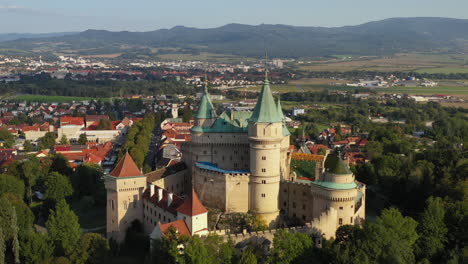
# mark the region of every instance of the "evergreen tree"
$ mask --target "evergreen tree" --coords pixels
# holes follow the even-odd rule
[[[193,236],[188,242],[185,246],[184,255],[185,259],[185,263],[190,264],[206,264],[215,263],[213,256],[213,252],[209,252],[203,243],[203,241],[197,236]]]
[[[88,142],[86,133],[82,133],[82,135],[81,133],[78,139],[78,143],[81,145],[86,145],[87,141]]]
[[[4,233],[2,228],[0,225],[0,264],[5,264],[5,256],[6,246]]]
[[[62,145],[68,145],[69,143],[68,139],[67,139],[66,135],[62,135],[62,137],[60,139],[59,143]]]
[[[80,226],[78,221],[78,217],[70,210],[68,205],[64,200],[60,200],[56,205],[55,210],[52,210],[46,223],[46,228],[47,226],[49,236],[55,248],[56,255],[61,256],[69,256],[74,250],[79,240],[81,235]]]
[[[18,239],[19,234],[18,230],[17,219],[16,210],[13,210],[13,212],[11,222],[11,226],[13,233],[12,248],[14,259],[14,263],[20,263],[19,252],[20,251],[19,244],[19,237]]]
[[[30,264],[43,263],[51,259],[53,255],[54,248],[49,242],[46,235],[34,232],[29,232],[22,241],[21,246],[21,257],[22,263],[26,264]]]
[[[445,243],[447,242],[447,229],[446,225],[444,221],[445,214],[445,210],[443,202],[441,198],[436,198],[430,197],[427,201],[427,205],[425,210],[422,215],[420,223],[418,227],[419,238],[417,242],[417,247],[416,252],[421,258],[425,258],[430,259],[437,255],[441,253],[445,247]]]
[[[239,259],[237,263],[238,264],[256,264],[258,263],[257,259],[255,255],[251,249],[247,249],[241,254]]]
[[[76,249],[70,257],[71,262],[75,264],[95,264],[106,263],[110,253],[110,248],[108,240],[101,235],[96,233],[87,233],[82,236],[79,241]]]

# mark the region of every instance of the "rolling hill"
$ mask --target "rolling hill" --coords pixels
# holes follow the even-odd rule
[[[321,27],[303,27],[283,25],[272,25],[266,24],[256,25],[228,24],[219,28],[202,29],[179,26],[169,29],[163,29],[146,32],[130,32],[126,31],[114,32],[103,30],[88,30],[80,33],[57,36],[26,38],[0,42],[0,51],[12,49],[29,52],[44,53],[71,53],[84,55],[120,53],[124,56],[155,56],[159,54],[176,53],[194,53],[205,52],[245,56],[260,57],[264,52],[266,46],[269,52],[276,57],[305,57],[335,55],[339,54],[354,55],[381,55],[402,52],[468,52],[468,20],[447,18],[392,18],[359,25],[329,28]]]

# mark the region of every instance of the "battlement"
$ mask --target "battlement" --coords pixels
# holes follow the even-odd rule
[[[280,230],[284,230],[293,233],[301,233],[308,234],[315,237],[320,238],[324,236],[328,238],[334,236],[337,224],[337,212],[334,208],[330,208],[330,209],[322,213],[319,217],[315,218],[312,222],[307,223],[303,226],[281,228],[275,229],[270,229],[262,231],[247,232],[247,230],[243,230],[243,232],[239,233],[231,233],[229,229],[225,230],[215,230],[209,231],[208,235],[213,233],[222,237],[225,242],[230,240],[235,243],[239,243],[243,241],[261,237],[268,240],[273,241],[274,235]]]

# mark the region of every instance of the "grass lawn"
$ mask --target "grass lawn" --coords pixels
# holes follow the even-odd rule
[[[94,100],[97,98],[87,97],[79,97],[59,96],[27,95],[20,95],[9,98],[11,100],[21,101],[34,102],[56,103],[60,103],[76,101],[83,101]],[[109,99],[107,98],[102,98],[101,100],[105,101]]]

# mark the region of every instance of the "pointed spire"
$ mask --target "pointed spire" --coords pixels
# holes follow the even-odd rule
[[[278,96],[277,104],[278,114],[282,119],[284,119],[284,115],[282,109],[280,98],[280,96]]]
[[[264,65],[265,69],[265,83],[266,83],[270,82],[268,80],[268,57],[267,50],[265,50],[265,67]]]
[[[114,169],[109,174],[110,176],[119,177],[130,177],[141,176],[142,174],[141,170],[139,169],[130,155],[127,151],[123,158],[122,158]]]
[[[207,74],[205,71],[205,82],[203,94],[201,99],[200,102],[197,113],[196,112],[195,118],[202,119],[211,119],[216,117],[216,114],[208,92],[208,81]]]

